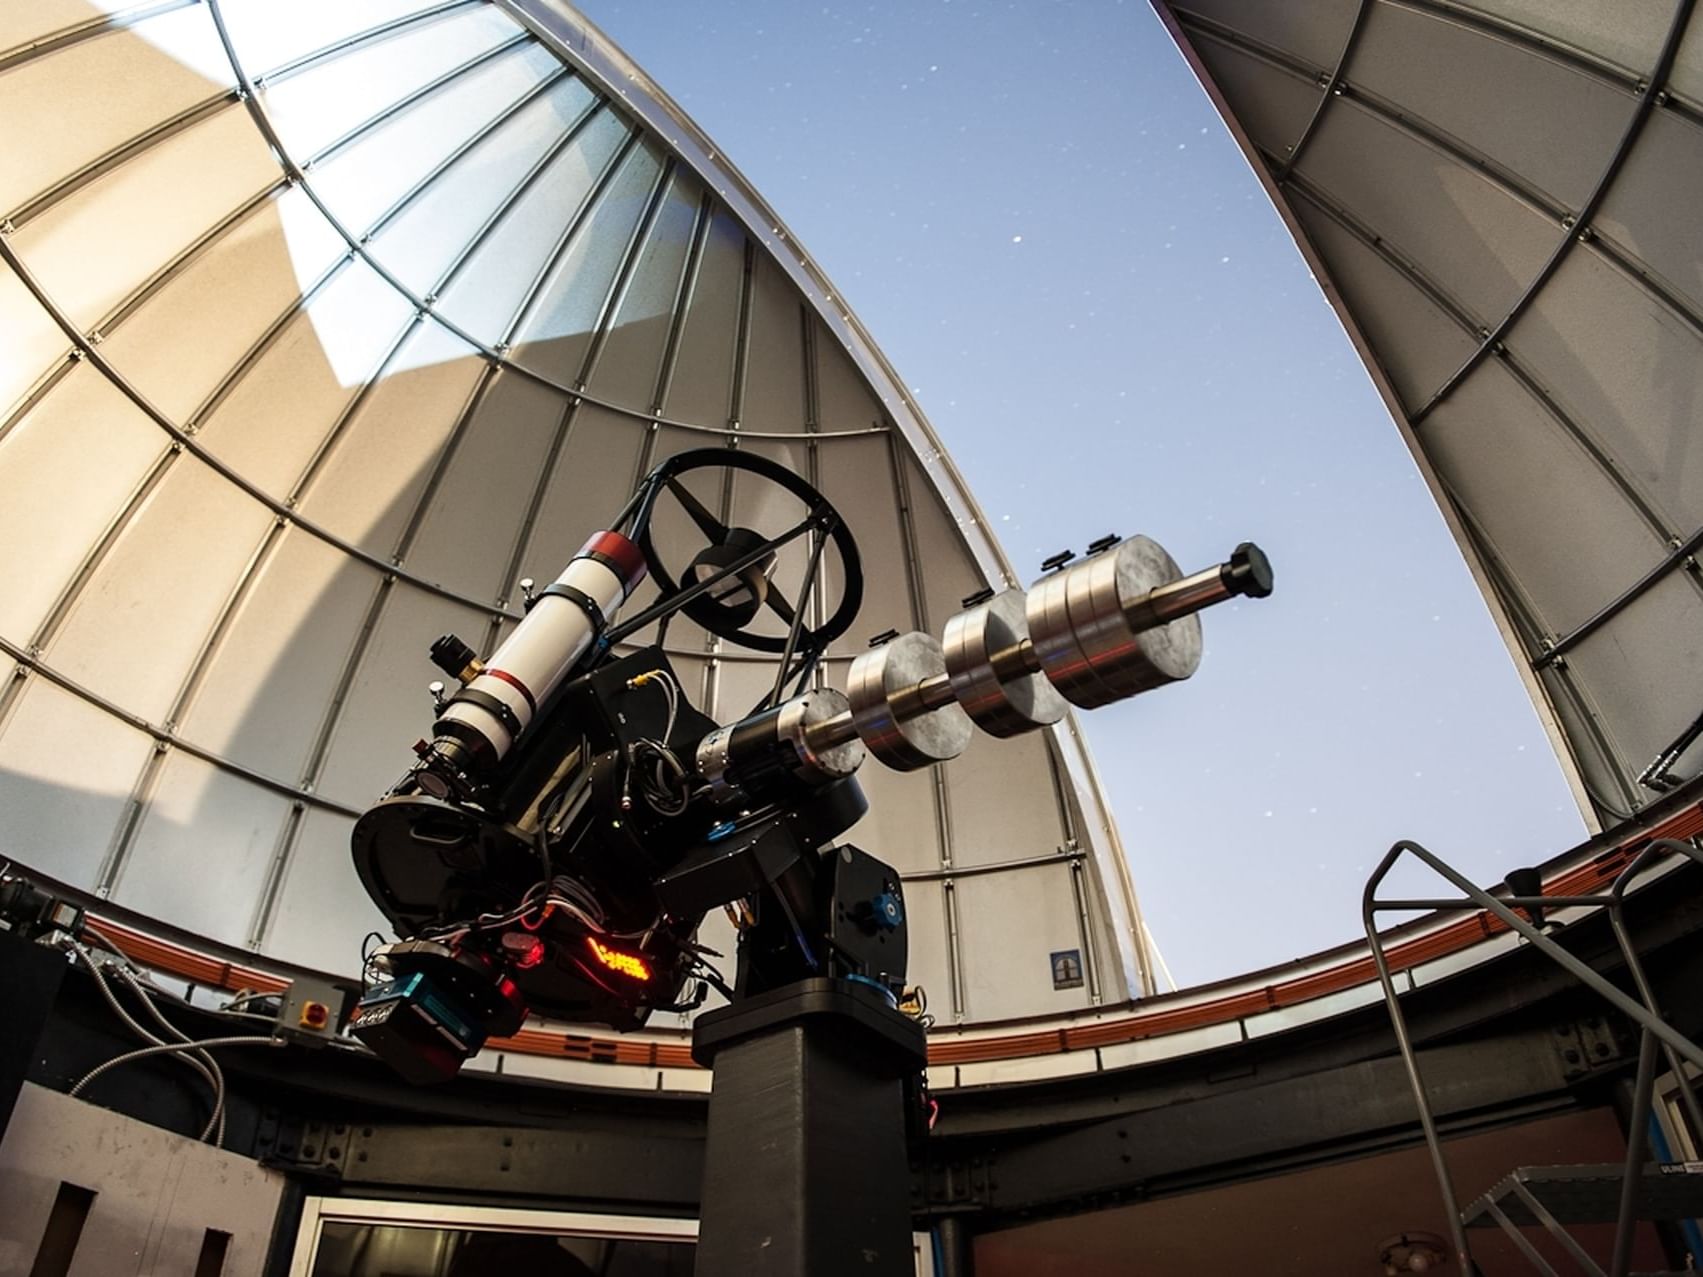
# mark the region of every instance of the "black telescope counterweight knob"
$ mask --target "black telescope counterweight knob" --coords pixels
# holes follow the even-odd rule
[[[1268,558],[1256,543],[1244,542],[1237,546],[1223,570],[1223,580],[1231,593],[1254,598],[1266,598],[1272,593],[1274,582],[1273,572]]]

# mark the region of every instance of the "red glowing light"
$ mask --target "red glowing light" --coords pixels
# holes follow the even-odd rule
[[[639,957],[610,948],[604,945],[594,937],[587,936],[587,942],[593,954],[601,964],[611,970],[635,979],[647,981],[651,978],[651,972],[647,964]]]

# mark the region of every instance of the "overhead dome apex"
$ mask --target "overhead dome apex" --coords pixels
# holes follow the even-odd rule
[[[849,518],[871,569],[862,614],[827,662],[834,685],[871,636],[891,628],[937,631],[967,594],[1015,580],[949,460],[874,345],[785,227],[668,98],[567,6],[542,0],[373,3],[175,0],[123,10],[61,0],[0,14],[0,105],[15,140],[0,185],[0,308],[9,347],[0,375],[0,855],[196,934],[323,970],[353,972],[361,935],[380,923],[349,866],[350,823],[406,766],[408,744],[430,724],[428,643],[451,631],[487,651],[520,616],[519,580],[550,579],[651,465],[678,450],[721,444],[756,453],[807,477]],[[1015,741],[976,741],[967,760],[907,776],[866,768],[873,810],[851,836],[907,875],[915,977],[946,1023],[1078,1010],[1149,989],[1129,873],[1070,720]],[[771,658],[726,647],[682,618],[665,637],[688,691],[712,716],[742,713],[773,681]],[[769,494],[736,480],[701,494],[739,523],[761,521]],[[1053,956],[1075,952],[1083,979],[1055,982]],[[802,550],[776,570],[782,588],[802,580]]]

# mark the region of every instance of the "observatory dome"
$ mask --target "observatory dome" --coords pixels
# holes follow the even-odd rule
[[[352,820],[402,772],[431,721],[429,643],[449,631],[487,652],[521,616],[520,579],[548,580],[621,507],[639,476],[672,452],[721,444],[775,460],[821,488],[851,522],[869,568],[864,610],[825,664],[832,685],[874,634],[939,627],[968,594],[1018,581],[921,413],[840,297],[772,211],[664,93],[571,9],[555,0],[169,1],[126,7],[56,0],[0,14],[0,107],[16,140],[0,180],[0,545],[0,856],[187,934],[320,971],[354,973],[362,935],[382,925],[349,864]],[[872,811],[849,836],[905,873],[914,974],[947,1024],[1079,1010],[1151,990],[1130,876],[1072,720],[1012,741],[977,740],[961,762],[905,775],[866,767]],[[772,658],[731,648],[682,619],[665,638],[689,694],[712,716],[741,714],[774,680]],[[762,495],[733,480],[699,496],[754,524]],[[1056,953],[1078,956],[1081,979],[1054,981]],[[783,588],[802,580],[802,551],[777,569]]]

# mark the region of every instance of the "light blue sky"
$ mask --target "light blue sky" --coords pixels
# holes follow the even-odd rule
[[[1151,534],[1191,569],[1222,557],[1241,539],[1259,540],[1277,564],[1276,596],[1208,614],[1204,666],[1191,682],[1082,716],[1133,863],[1149,925],[1179,983],[1201,982],[1310,953],[1359,934],[1359,895],[1369,868],[1396,837],[1415,837],[1484,882],[1579,842],[1584,829],[1512,661],[1396,429],[1292,241],[1203,93],[1145,2],[971,3],[961,0],[826,6],[786,0],[582,0],[585,12],[637,59],[726,151],[828,272],[911,386],[1027,580],[1045,555],[1110,532]]]

